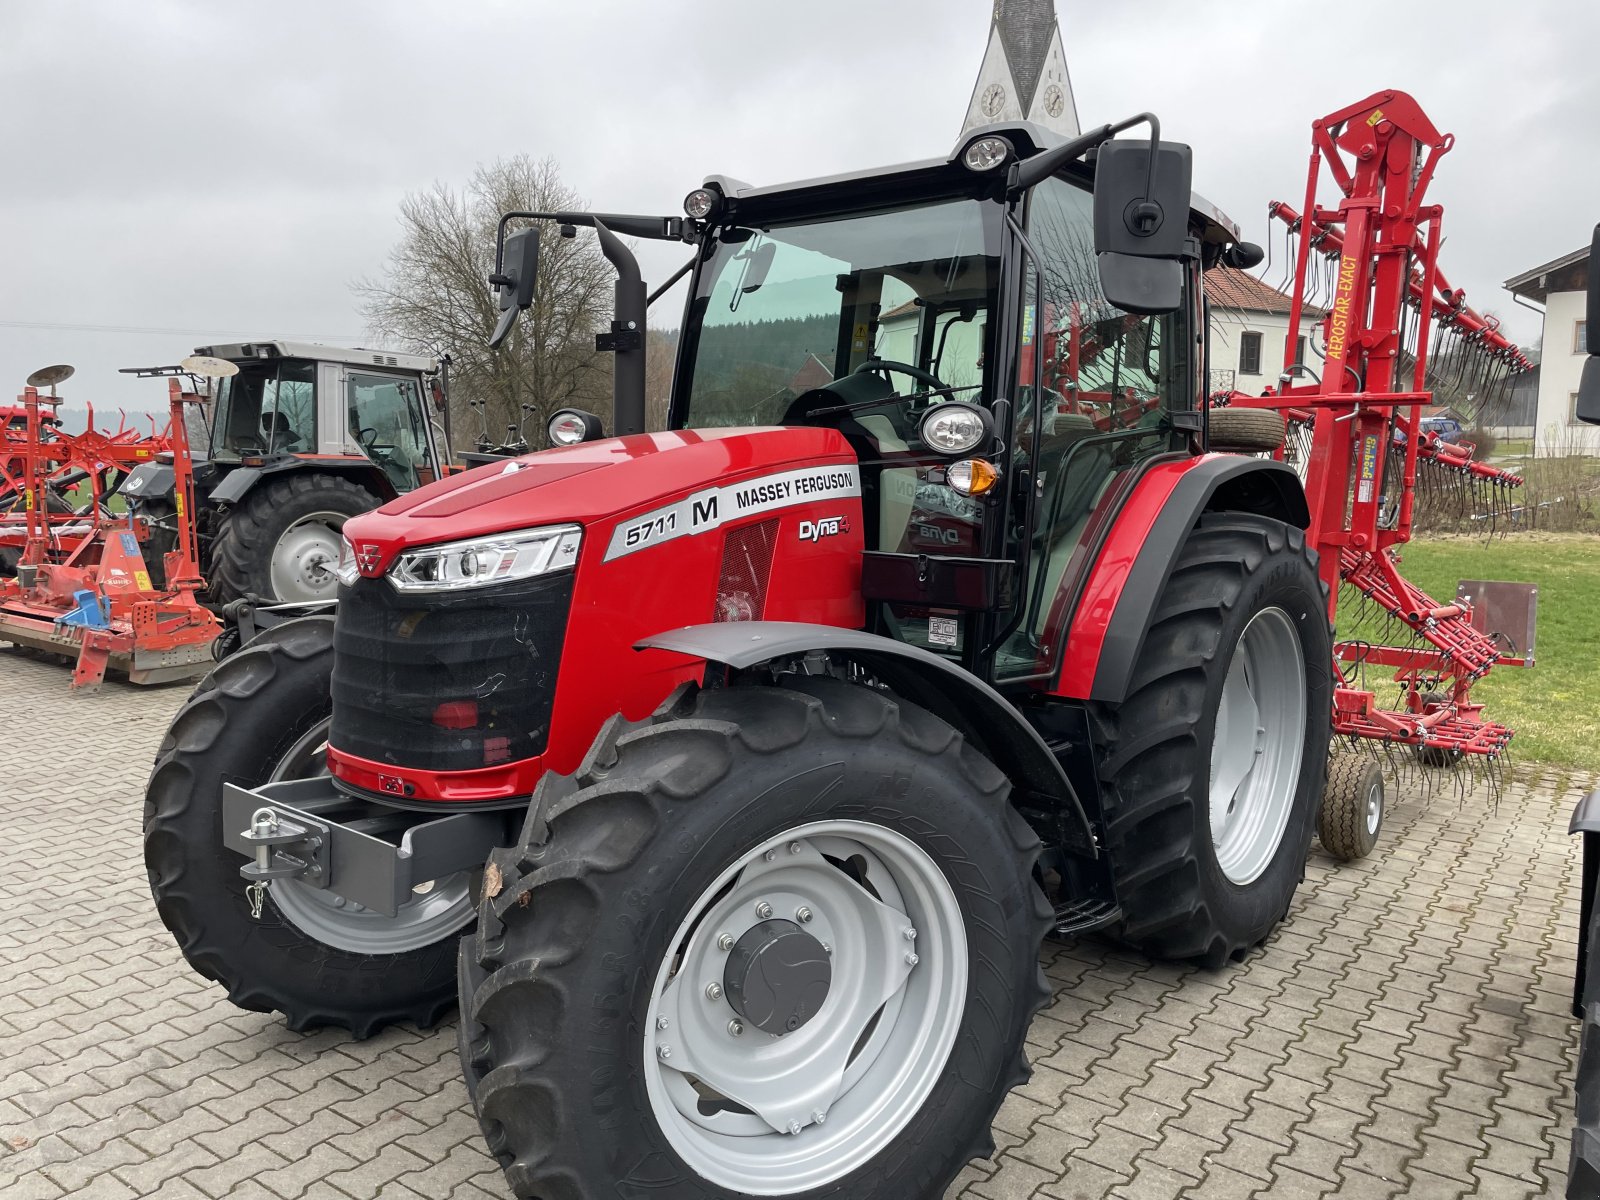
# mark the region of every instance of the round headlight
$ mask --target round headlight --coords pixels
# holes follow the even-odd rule
[[[716,210],[718,202],[718,194],[710,188],[700,188],[689,193],[684,200],[684,211],[690,217],[696,219],[706,219]]]
[[[976,172],[985,172],[996,168],[1006,163],[1011,156],[1012,148],[1010,144],[1005,138],[997,136],[987,136],[975,140],[964,150],[963,163],[967,168]]]
[[[988,411],[960,403],[943,403],[930,408],[920,422],[920,437],[924,445],[937,453],[955,456],[967,454],[981,446],[989,436],[991,423]]]
[[[603,436],[603,429],[598,418],[582,410],[564,409],[554,414],[547,424],[547,434],[551,445],[561,447],[572,446]]]
[[[981,495],[991,490],[999,477],[999,471],[994,465],[983,459],[969,459],[949,465],[946,472],[946,483],[960,495],[973,496]]]

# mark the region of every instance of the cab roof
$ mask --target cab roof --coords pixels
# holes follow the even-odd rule
[[[276,339],[262,339],[253,341],[196,347],[194,353],[241,363],[278,357],[316,360],[430,373],[438,370],[438,363],[434,357],[391,350],[337,347],[315,342],[299,342]]]
[[[783,199],[824,196],[839,191],[857,192],[863,186],[877,184],[885,193],[920,184],[926,186],[942,179],[952,184],[971,182],[971,173],[960,163],[962,151],[975,139],[993,135],[1006,136],[1023,160],[1064,143],[1067,138],[1034,122],[1018,121],[986,125],[965,132],[947,157],[917,160],[905,163],[759,187],[728,176],[714,175],[706,177],[704,186],[715,187],[738,208],[743,201],[754,201],[760,207],[784,208]],[[1201,229],[1201,241],[1212,244],[1227,244],[1241,240],[1240,226],[1204,197],[1191,192],[1190,221]]]

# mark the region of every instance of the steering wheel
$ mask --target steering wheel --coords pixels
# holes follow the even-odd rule
[[[904,362],[873,357],[863,361],[851,374],[860,374],[872,372],[892,372],[905,374],[928,385],[930,390],[949,394],[954,390],[932,373],[919,367]]]
[[[375,454],[378,431],[372,428],[358,428],[357,433],[357,438],[369,456]]]

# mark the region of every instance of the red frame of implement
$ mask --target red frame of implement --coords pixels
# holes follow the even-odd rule
[[[1433,400],[1425,385],[1430,331],[1436,322],[1448,326],[1477,352],[1519,370],[1530,365],[1492,321],[1471,310],[1438,270],[1442,208],[1423,201],[1440,159],[1453,145],[1453,136],[1440,133],[1411,96],[1386,90],[1315,121],[1303,211],[1275,202],[1268,211],[1300,233],[1285,359],[1292,362],[1304,315],[1312,251],[1338,260],[1333,306],[1321,320],[1327,346],[1321,381],[1264,397],[1229,395],[1229,404],[1316,413],[1305,480],[1311,527],[1334,617],[1341,582],[1354,587],[1413,631],[1421,645],[1405,649],[1342,641],[1335,649],[1339,661],[1393,667],[1406,695],[1406,712],[1381,711],[1371,691],[1345,686],[1336,691],[1334,725],[1336,733],[1490,755],[1504,750],[1512,731],[1481,719],[1482,706],[1469,702],[1468,689],[1503,657],[1492,639],[1472,627],[1470,606],[1439,603],[1403,578],[1391,549],[1410,540],[1418,457],[1452,458],[1419,430],[1420,408]],[[1380,519],[1386,456],[1404,454],[1397,519],[1386,526]],[[1415,368],[1409,381],[1398,379],[1407,307],[1415,312]],[[1324,167],[1343,195],[1335,208],[1318,206],[1316,195]]]

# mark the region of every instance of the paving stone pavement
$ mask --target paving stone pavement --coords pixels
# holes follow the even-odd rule
[[[1577,848],[1564,831],[1573,802],[1600,780],[1526,765],[1495,808],[1482,792],[1410,794],[1392,814],[1379,852],[1363,863],[1336,865],[1316,848],[1289,918],[1260,953],[1219,973],[1152,963],[1098,938],[1047,946],[1042,958],[1056,994],[1028,1035],[1035,1073],[999,1110],[995,1159],[969,1165],[945,1200],[1247,1198],[1560,1196],[1565,1186],[1575,1029],[1567,1010],[1577,918]],[[396,1029],[363,1043],[335,1031],[295,1036],[273,1017],[239,1011],[184,965],[149,901],[139,844],[142,789],[156,742],[187,688],[137,689],[115,682],[96,694],[69,694],[64,668],[0,650],[0,708],[5,724],[0,886],[0,1194],[7,1200],[124,1197],[354,1200],[507,1196],[483,1148],[458,1073],[453,1030]]]

